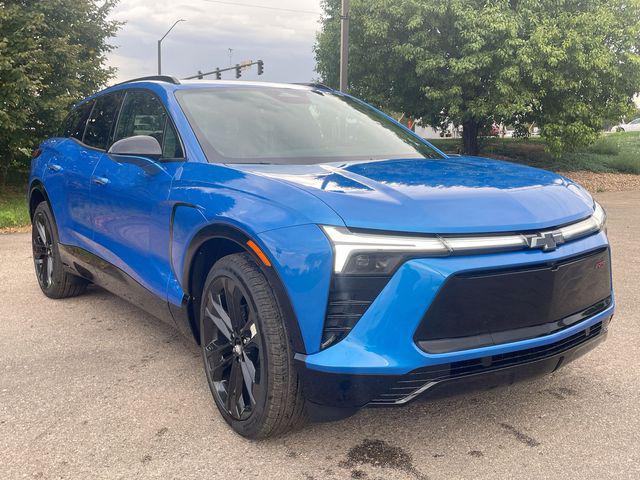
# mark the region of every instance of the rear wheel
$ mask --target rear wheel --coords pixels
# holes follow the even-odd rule
[[[84,292],[88,282],[65,271],[59,254],[57,230],[53,216],[46,202],[42,202],[35,209],[32,222],[32,244],[33,256],[36,274],[40,288],[47,297],[57,299],[66,298],[76,296]]]
[[[235,254],[223,258],[214,265],[207,278],[203,291],[200,316],[200,330],[203,359],[208,382],[216,404],[223,417],[234,430],[245,437],[257,439],[278,435],[292,429],[304,421],[304,402],[293,362],[293,355],[284,326],[282,312],[267,280],[259,268],[248,254]]]

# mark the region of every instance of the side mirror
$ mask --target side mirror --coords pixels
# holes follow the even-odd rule
[[[154,159],[159,159],[162,155],[162,149],[159,143],[154,137],[146,135],[138,135],[122,139],[112,144],[108,151],[108,154],[146,157]]]

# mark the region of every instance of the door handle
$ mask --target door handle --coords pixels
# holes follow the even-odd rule
[[[54,172],[58,172],[62,171],[62,167],[60,165],[54,164],[49,164],[48,167],[49,170]]]
[[[97,185],[103,186],[109,183],[109,179],[105,177],[95,177],[95,176],[91,178],[92,182],[93,183]]]

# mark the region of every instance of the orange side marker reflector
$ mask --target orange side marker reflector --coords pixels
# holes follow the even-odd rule
[[[271,263],[267,257],[261,249],[251,240],[249,240],[248,242],[247,240],[247,245],[252,249],[264,264],[265,266],[270,267],[271,267]]]

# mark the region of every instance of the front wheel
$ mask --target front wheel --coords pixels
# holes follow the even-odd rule
[[[200,335],[204,364],[208,382],[217,407],[225,420],[236,432],[246,437],[256,439],[269,437],[284,433],[304,423],[304,401],[297,373],[293,363],[293,354],[283,322],[283,315],[270,285],[258,266],[247,253],[226,256],[215,264],[207,277],[203,291],[200,313]]]

